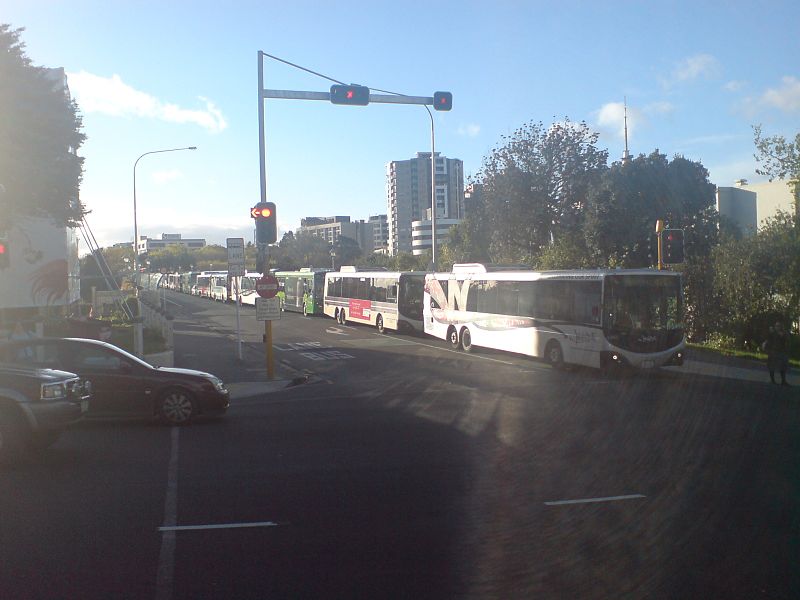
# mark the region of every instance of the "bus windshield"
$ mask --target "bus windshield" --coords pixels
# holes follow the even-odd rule
[[[606,279],[604,299],[604,327],[606,331],[623,333],[634,330],[655,331],[673,331],[682,329],[682,302],[679,277],[669,276],[663,277],[643,275],[613,275]]]

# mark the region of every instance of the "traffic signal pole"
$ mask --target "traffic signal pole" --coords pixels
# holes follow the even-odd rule
[[[660,219],[656,221],[656,226],[655,228],[657,236],[657,270],[663,270],[664,266],[663,261],[663,254],[662,233],[664,229],[664,222]]]

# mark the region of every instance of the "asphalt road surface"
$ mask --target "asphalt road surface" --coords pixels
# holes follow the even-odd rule
[[[800,428],[798,388],[664,370],[612,379],[590,370],[555,371],[535,360],[497,352],[459,353],[433,338],[378,333],[367,326],[335,324],[334,319],[287,314],[273,326],[277,383],[266,382],[263,329],[251,308],[241,308],[242,361],[238,357],[234,307],[170,292],[167,298],[176,317],[176,364],[220,374],[235,394],[227,416],[174,429],[144,422],[88,422],[71,429],[43,456],[0,470],[0,598],[797,598],[800,594]]]

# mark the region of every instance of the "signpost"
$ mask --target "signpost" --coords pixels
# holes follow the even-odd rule
[[[243,238],[227,238],[228,276],[230,282],[233,287],[233,291],[235,295],[236,315],[237,345],[237,355],[239,360],[242,361],[242,348],[240,322],[240,307],[239,278],[245,275],[245,265],[244,242]]]
[[[273,379],[274,375],[273,345],[272,342],[272,320],[280,319],[280,301],[275,297],[278,291],[278,280],[273,276],[265,273],[256,283],[255,288],[260,297],[256,301],[256,319],[265,321],[265,330],[264,341],[265,345],[268,379]]]

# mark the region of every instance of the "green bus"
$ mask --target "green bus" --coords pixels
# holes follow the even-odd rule
[[[325,273],[331,269],[302,268],[298,271],[278,271],[274,274],[279,284],[279,290],[277,295],[280,299],[282,310],[301,312],[306,316],[323,314],[323,298],[325,278]]]

